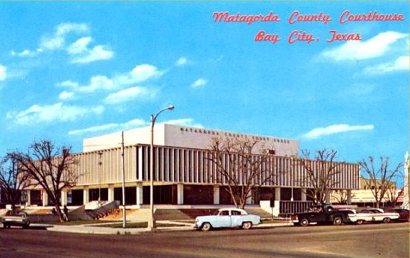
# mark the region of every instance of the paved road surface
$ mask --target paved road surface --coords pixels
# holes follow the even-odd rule
[[[246,230],[220,230],[209,232],[194,231],[145,233],[140,235],[93,235],[60,233],[41,230],[30,230],[14,229],[6,230],[0,229],[0,257],[236,257],[375,257],[404,258],[409,257],[409,223],[393,223],[391,224],[382,224],[326,226],[290,227]]]

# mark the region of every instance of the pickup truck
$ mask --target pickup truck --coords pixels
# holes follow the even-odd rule
[[[201,216],[196,217],[195,222],[195,228],[200,229],[203,231],[208,231],[213,228],[240,227],[244,229],[250,229],[253,225],[260,224],[261,218],[256,215],[248,214],[245,210],[236,208],[222,208],[224,209],[219,209],[215,215]]]
[[[312,206],[310,210],[305,212],[297,213],[292,215],[291,218],[294,225],[305,226],[309,225],[310,223],[325,224],[329,224],[340,225],[344,223],[349,223],[348,214],[353,212],[352,210],[344,209],[336,209],[329,205],[324,204],[322,205],[316,205]]]
[[[3,225],[4,228],[9,228],[12,226],[20,226],[24,228],[28,228],[30,224],[29,218],[27,214],[28,213],[22,212],[7,211],[6,215],[1,218],[0,220]]]
[[[350,222],[358,224],[361,224],[365,222],[381,222],[388,223],[392,220],[398,220],[400,216],[400,214],[399,213],[391,212],[386,212],[385,213],[383,209],[375,208],[369,208],[359,212],[355,212],[347,215]]]

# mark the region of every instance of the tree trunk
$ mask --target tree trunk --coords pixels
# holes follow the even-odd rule
[[[54,207],[56,211],[56,213],[58,217],[60,222],[68,221],[67,220],[65,214],[64,214],[59,205],[55,205],[55,207]]]

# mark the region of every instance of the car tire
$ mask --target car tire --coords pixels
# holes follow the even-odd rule
[[[355,224],[360,225],[364,223],[364,221],[363,220],[359,220],[355,222],[357,223]]]
[[[300,226],[308,226],[310,223],[309,219],[305,218],[302,218],[299,223]]]
[[[341,225],[343,222],[342,218],[339,216],[337,216],[333,218],[333,224],[336,225]]]
[[[242,229],[248,230],[252,228],[252,223],[250,222],[243,222],[242,227]]]
[[[201,229],[203,231],[207,231],[211,230],[212,227],[210,223],[206,222],[202,224]]]
[[[385,217],[383,220],[384,223],[390,223],[391,221],[392,220],[388,217]]]

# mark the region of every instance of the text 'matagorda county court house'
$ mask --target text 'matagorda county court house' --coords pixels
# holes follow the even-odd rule
[[[165,124],[159,124],[155,126],[154,169],[154,204],[187,205],[227,205],[232,203],[224,183],[217,183],[215,178],[216,166],[207,157],[213,138],[235,137],[258,140],[257,151],[268,156],[267,170],[275,174],[274,181],[265,184],[259,191],[253,193],[248,200],[249,204],[259,205],[261,200],[270,200],[273,206],[278,208],[279,204],[284,204],[292,199],[296,202],[310,201],[304,190],[310,186],[294,179],[303,177],[304,173],[302,166],[292,166],[293,157],[297,157],[299,150],[298,141],[267,136],[260,136]],[[121,132],[83,139],[83,153],[77,154],[80,162],[78,169],[80,176],[77,186],[64,192],[62,198],[62,204],[73,205],[80,205],[97,200],[113,201],[122,199],[122,189]],[[149,203],[149,159],[150,127],[131,130],[124,132],[125,147],[124,152],[125,161],[126,205],[133,205],[137,208]],[[334,177],[335,182],[334,189],[347,190],[348,200],[351,190],[359,188],[359,168],[357,164],[341,162],[339,166],[342,172]],[[29,204],[47,205],[48,201],[47,195],[38,190],[31,190],[28,199]]]

